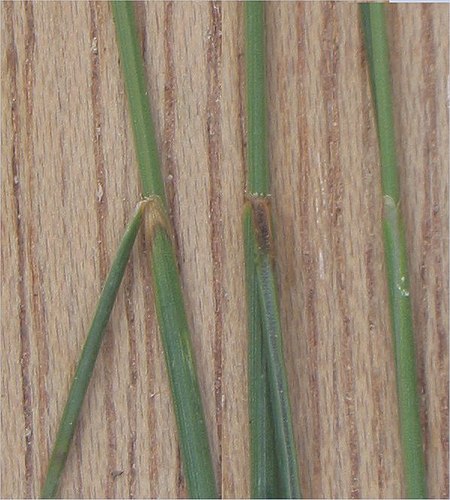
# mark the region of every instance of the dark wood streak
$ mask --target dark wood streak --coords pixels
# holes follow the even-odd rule
[[[144,61],[147,61],[148,54],[147,47],[147,11],[146,2],[141,2],[139,1],[134,4],[135,17],[138,35],[140,41],[141,49],[141,54]],[[158,20],[158,17],[155,18]]]
[[[323,31],[324,35],[323,42],[324,51],[322,63],[325,73],[323,77],[323,93],[327,116],[326,120],[328,149],[329,172],[327,177],[328,187],[328,204],[332,217],[330,229],[330,241],[334,248],[335,260],[335,276],[337,287],[336,294],[342,317],[343,336],[341,336],[344,373],[344,403],[349,436],[350,470],[350,498],[360,498],[360,474],[359,449],[354,400],[355,386],[353,371],[352,348],[352,333],[350,323],[350,312],[345,285],[345,271],[346,267],[345,256],[346,251],[342,235],[343,178],[339,148],[339,120],[338,97],[336,91],[338,87],[339,51],[339,36],[337,22],[336,5],[332,3],[323,5],[324,24]],[[334,396],[341,399],[342,394]]]
[[[382,386],[382,382],[377,370],[373,370],[371,374],[372,390],[372,404],[374,408],[375,417],[372,421],[372,434],[374,437],[374,441],[376,453],[377,477],[377,482],[378,490],[376,496],[380,498],[385,498],[385,487],[387,480],[387,474],[383,452],[385,448],[386,439],[386,435],[382,420],[382,407],[381,402]],[[377,316],[378,311],[376,297],[374,296],[375,278],[374,250],[373,243],[369,242],[366,246],[364,257],[364,261],[366,274],[366,286],[369,310],[367,320],[368,333],[371,337],[376,330]],[[375,356],[371,340],[369,344],[370,358],[375,361]],[[372,202],[370,207],[375,207]],[[371,235],[374,231],[369,230]]]
[[[17,274],[17,290],[19,302],[18,315],[19,319],[20,353],[20,363],[22,390],[22,407],[24,422],[23,432],[25,443],[24,463],[25,471],[23,496],[29,498],[34,496],[33,485],[34,464],[33,459],[34,439],[33,416],[32,410],[33,404],[30,369],[30,356],[31,344],[28,326],[28,318],[26,284],[26,253],[25,249],[26,237],[23,219],[22,196],[21,182],[23,181],[20,170],[21,158],[20,146],[21,142],[21,131],[17,77],[19,63],[15,38],[13,15],[13,2],[5,2],[3,7],[5,26],[9,33],[9,44],[6,50],[6,71],[9,77],[11,93],[9,97],[11,104],[10,108],[12,129],[12,139],[11,164],[13,187],[15,217],[14,222],[15,235],[17,242],[17,259],[18,263]]]
[[[220,159],[222,147],[221,136],[221,68],[222,46],[222,9],[221,2],[213,1],[210,4],[210,24],[208,32],[207,55],[207,104],[206,102],[208,165],[210,192],[211,238],[211,250],[213,262],[213,292],[215,308],[214,364],[215,378],[215,392],[216,424],[219,450],[219,469],[221,477],[222,455],[222,377],[223,361],[222,357],[223,325],[223,256],[224,240],[222,218]],[[220,478],[218,492],[221,496],[221,480]]]
[[[237,9],[237,16],[239,24],[237,40],[242,49],[238,49],[237,65],[238,75],[238,104],[239,108],[238,113],[238,118],[240,137],[240,147],[241,159],[242,179],[246,179],[246,150],[247,146],[246,123],[246,83],[245,60],[245,53],[244,49],[245,45],[244,20],[244,2],[238,2]],[[246,187],[244,183],[242,191],[244,193]]]
[[[415,308],[415,296],[414,277],[411,275],[411,297],[413,312],[414,316],[420,311],[422,317],[421,324],[425,325],[429,325],[429,315],[430,309],[428,289],[430,285],[430,275],[428,267],[428,256],[431,245],[432,233],[431,222],[431,218],[428,213],[423,213],[421,220],[421,242],[423,251],[422,255],[418,256],[420,260],[421,278],[421,295],[423,296],[424,302]],[[422,429],[422,436],[424,444],[425,454],[425,460],[427,460],[427,451],[429,448],[429,428],[428,409],[425,403],[425,399],[428,394],[428,381],[426,375],[426,345],[423,338],[415,332],[415,345],[416,363],[418,379],[418,388],[420,399],[420,414]],[[420,179],[423,196],[423,202],[425,207],[429,207],[431,202],[430,189],[430,181],[428,159],[429,147],[426,145],[424,150],[425,168]],[[406,165],[406,161],[402,161],[404,154],[402,148],[398,146],[402,137],[397,137],[397,150],[400,160],[399,164],[400,170],[400,176],[402,179],[402,166]],[[407,234],[414,234],[409,231],[409,217],[403,199],[402,207],[405,218],[406,234],[407,241],[412,241]],[[425,72],[429,64],[428,55],[425,51],[422,54],[422,66]],[[394,20],[401,23],[401,14],[396,6],[397,13]],[[393,108],[397,118],[400,113],[399,109]],[[396,98],[397,86],[394,85],[393,92]],[[425,140],[426,144],[430,138],[429,133]],[[411,248],[408,248],[408,255],[411,256]],[[403,192],[404,186],[401,182],[400,187]],[[399,54],[397,57],[404,57]],[[413,222],[414,226],[417,222]]]
[[[135,317],[133,304],[135,303],[133,282],[134,284],[136,279],[135,275],[133,259],[130,259],[127,268],[124,285],[125,295],[125,314],[127,322],[128,340],[128,350],[129,380],[127,392],[128,430],[129,434],[128,439],[128,469],[127,473],[128,487],[128,495],[131,500],[136,497],[136,479],[137,475],[136,452],[137,426],[137,380],[138,376]]]
[[[107,199],[106,182],[103,147],[102,125],[103,125],[102,103],[101,86],[100,81],[101,75],[99,53],[98,46],[99,42],[98,17],[99,14],[97,2],[89,2],[90,22],[90,34],[92,47],[91,52],[91,86],[90,84],[91,93],[92,117],[94,158],[98,187],[102,188],[102,195],[97,197],[96,210],[98,231],[97,235],[100,266],[100,277],[102,285],[108,271],[108,258],[106,250],[104,220],[107,215]]]
[[[36,342],[39,375],[37,379],[39,408],[39,451],[40,459],[44,462],[48,459],[51,444],[50,439],[51,437],[47,430],[47,423],[49,420],[50,401],[46,383],[49,371],[49,356],[47,318],[46,295],[42,285],[44,281],[44,276],[41,267],[32,255],[38,239],[35,228],[30,225],[29,232],[29,237],[27,243],[30,266],[31,287],[32,295],[32,319],[33,331],[36,332],[35,338]]]
[[[368,241],[365,247],[364,258],[368,306],[367,325],[371,340],[374,332],[380,329],[382,325],[379,319],[379,303],[375,295],[376,279],[376,274],[379,262],[375,261],[375,249],[376,241],[374,237],[381,236],[381,213],[379,217],[372,217],[368,220],[370,225],[366,230]],[[372,422],[372,431],[374,438],[377,468],[377,482],[378,490],[376,496],[383,499],[386,495],[385,491],[388,475],[385,464],[386,434],[383,422],[383,410],[381,397],[383,386],[383,382],[379,374],[379,370],[374,369],[371,374],[372,390],[372,400],[375,416]],[[378,147],[372,104],[369,75],[362,31],[360,30],[359,49],[362,72],[365,76],[361,86],[361,100],[365,109],[361,117],[362,121],[361,132],[361,143],[366,149],[362,157],[373,158],[372,150]],[[379,189],[374,189],[374,178],[379,180],[379,176],[374,174],[375,165],[363,162],[363,174],[364,198],[367,202],[367,210],[376,213],[376,208],[381,202],[381,180],[379,184]],[[372,339],[369,343],[370,353],[370,358],[376,362]]]
[[[39,431],[43,431],[45,438],[40,440],[39,452],[40,458],[44,463],[47,458],[50,444],[48,440],[50,436],[45,431],[45,423],[48,419],[49,413],[49,399],[45,383],[48,372],[48,362],[49,356],[46,323],[46,312],[44,292],[40,286],[43,282],[41,269],[35,255],[34,249],[38,243],[38,236],[36,232],[37,224],[30,224],[28,228],[29,236],[27,240],[27,254],[30,266],[31,288],[31,313],[33,331],[40,333],[35,336],[36,342],[39,374],[38,381],[39,420]],[[34,182],[35,178],[33,174],[35,170],[33,131],[33,108],[34,66],[35,36],[33,6],[32,2],[26,2],[25,7],[25,70],[23,86],[25,90],[25,116],[26,144],[25,149],[27,157],[28,173],[28,181],[31,205],[35,220],[39,220],[39,207],[34,207],[35,193],[39,188],[35,189]]]
[[[30,224],[28,228],[27,249],[26,255],[29,263],[31,283],[31,321],[33,331],[38,333],[35,337],[39,375],[37,378],[38,408],[39,421],[38,425],[39,437],[39,455],[45,463],[49,455],[50,443],[50,437],[46,429],[46,423],[49,418],[49,397],[46,387],[46,380],[49,368],[49,355],[47,329],[45,293],[42,287],[43,279],[42,269],[36,257],[35,249],[39,243],[38,224]],[[36,194],[40,190],[35,185],[35,177],[36,168],[34,155],[33,96],[35,80],[34,57],[36,43],[33,6],[33,2],[28,2],[24,4],[25,20],[25,68],[23,86],[25,90],[25,151],[28,176],[28,189],[33,215],[36,221],[40,221],[39,206],[35,206]]]
[[[443,249],[440,242],[444,241],[443,229],[444,225],[441,218],[441,213],[438,206],[440,183],[436,181],[435,173],[439,170],[440,159],[437,135],[439,126],[437,116],[438,112],[436,98],[438,94],[437,83],[439,78],[436,68],[436,60],[437,54],[434,37],[433,22],[433,14],[429,6],[422,5],[421,9],[422,29],[421,37],[423,50],[422,55],[422,65],[424,72],[425,87],[423,95],[427,125],[423,128],[424,138],[424,160],[425,170],[423,178],[424,184],[424,206],[428,208],[428,212],[424,218],[423,230],[424,238],[424,253],[422,257],[422,267],[432,267],[433,271],[425,273],[427,280],[432,280],[427,288],[435,291],[432,299],[436,324],[437,348],[437,358],[432,361],[437,364],[438,372],[447,383],[443,384],[441,394],[428,394],[432,390],[433,380],[429,380],[427,385],[425,372],[422,382],[423,391],[429,400],[434,395],[439,401],[439,406],[441,410],[440,427],[439,431],[429,427],[428,414],[425,411],[425,432],[426,444],[431,438],[431,433],[439,432],[442,450],[441,471],[443,480],[440,492],[433,493],[447,499],[449,492],[449,481],[448,458],[448,437],[449,433],[448,419],[443,416],[448,412],[449,403],[448,386],[448,335],[444,317],[446,294],[444,289],[443,278],[445,271],[442,261]],[[427,461],[434,460],[430,453],[436,454],[431,446],[425,446],[428,453]],[[429,342],[428,338],[420,337],[416,340],[422,343],[421,352]],[[429,392],[426,385],[430,386]]]
[[[100,7],[95,1],[89,2],[91,49],[90,67],[91,71],[91,94],[94,159],[97,181],[95,188],[101,190],[101,194],[97,194],[96,212],[97,220],[97,235],[98,255],[100,270],[100,285],[102,287],[108,272],[109,262],[106,246],[106,232],[104,222],[107,218],[108,209],[107,202],[107,191],[105,171],[102,128],[103,124],[101,85],[100,81],[101,75],[99,50],[98,49],[100,32],[97,26],[102,23],[99,17]],[[107,462],[108,472],[106,482],[105,497],[110,498],[115,496],[117,483],[111,473],[116,469],[117,451],[116,420],[116,413],[114,400],[111,396],[113,392],[114,341],[109,327],[102,347],[104,363],[104,374],[105,386],[103,399],[106,413],[107,452]]]
[[[46,422],[49,418],[49,397],[46,386],[49,367],[49,351],[48,346],[47,323],[46,319],[47,315],[44,291],[42,287],[43,279],[42,270],[37,257],[35,249],[39,244],[38,224],[40,223],[40,214],[35,195],[39,190],[39,186],[35,187],[36,175],[36,169],[34,153],[34,136],[33,107],[35,76],[35,64],[34,57],[36,41],[34,19],[33,3],[28,1],[24,4],[25,24],[25,63],[24,80],[22,86],[25,90],[25,145],[24,150],[26,169],[28,176],[27,189],[34,219],[39,222],[28,226],[28,236],[26,240],[27,249],[26,253],[30,272],[31,290],[31,317],[32,331],[38,334],[33,336],[36,344],[38,376],[37,383],[38,414],[39,418],[34,430],[38,435],[37,440],[39,444],[39,456],[44,463],[49,455],[50,445]]]
[[[317,368],[319,364],[318,348],[319,342],[319,335],[317,317],[317,296],[316,292],[317,274],[312,257],[314,251],[312,247],[307,222],[311,220],[310,210],[312,206],[308,177],[312,167],[309,162],[309,153],[310,147],[306,92],[303,78],[297,78],[297,84],[299,127],[299,164],[301,169],[298,195],[300,202],[299,225],[300,239],[302,243],[302,262],[301,266],[306,275],[306,308],[305,312],[307,328],[306,330],[308,351],[306,360],[308,368],[308,382],[312,408],[315,416],[320,415],[320,391],[317,373]],[[306,497],[319,497],[323,495],[323,490],[321,484],[321,419],[313,416],[309,421],[310,426],[308,430],[311,434],[308,440],[310,455],[306,457],[309,464],[313,464],[312,476],[309,485],[310,491],[306,490],[307,484],[302,476],[302,494]],[[299,76],[305,74],[307,70],[306,63],[307,53],[305,35],[307,31],[305,15],[305,6],[304,2],[298,2],[296,12],[297,63]],[[302,467],[301,471],[307,469]]]
[[[163,146],[162,153],[164,170],[167,175],[165,186],[169,213],[169,217],[173,227],[177,227],[175,218],[176,194],[174,174],[176,170],[176,161],[175,142],[176,120],[177,86],[173,48],[174,44],[174,36],[173,15],[174,5],[173,1],[168,1],[164,3],[164,67],[165,71],[164,92],[164,103]],[[175,233],[175,243],[178,256],[179,242]]]

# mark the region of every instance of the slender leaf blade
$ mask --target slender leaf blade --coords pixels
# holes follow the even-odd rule
[[[114,303],[139,229],[142,221],[143,211],[147,202],[143,201],[138,206],[136,213],[126,229],[123,237],[100,296],[95,314],[73,378],[70,390],[58,431],[49,463],[47,475],[41,493],[41,498],[54,498],[57,493],[61,477],[67,458],[84,398],[86,393]]]

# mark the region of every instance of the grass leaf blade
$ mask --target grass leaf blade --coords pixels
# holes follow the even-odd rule
[[[67,401],[59,427],[51,457],[49,463],[47,475],[41,493],[41,498],[55,498],[68,453],[84,398],[87,390],[105,331],[124,273],[129,257],[142,221],[144,208],[147,202],[143,201],[138,206],[136,213],[126,229],[102,291],[92,323],[75,372]]]
[[[263,323],[263,335],[266,347],[271,401],[273,416],[277,458],[279,463],[278,470],[279,474],[280,494],[282,498],[300,498],[300,492],[297,461],[293,428],[291,416],[287,378],[284,361],[280,322],[274,273],[272,266],[271,257],[263,253],[259,253],[260,262],[257,267],[258,284],[260,295]]]

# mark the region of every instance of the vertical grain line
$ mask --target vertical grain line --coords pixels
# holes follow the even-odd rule
[[[31,224],[26,242],[27,249],[26,253],[30,271],[31,299],[31,305],[30,317],[33,330],[41,333],[35,337],[37,356],[37,375],[38,424],[34,431],[38,433],[36,438],[39,448],[39,457],[44,459],[48,456],[49,442],[49,434],[46,430],[46,423],[49,418],[49,398],[46,388],[46,379],[48,374],[49,356],[48,341],[46,323],[46,308],[45,301],[42,296],[44,292],[42,288],[42,272],[34,249],[37,241],[35,225]],[[35,170],[33,127],[33,119],[35,72],[34,56],[36,43],[33,2],[24,2],[25,26],[24,40],[25,44],[24,75],[23,87],[25,91],[25,151],[28,176],[28,186],[33,214],[37,214],[40,207],[33,207],[36,197],[32,194],[35,192],[33,184],[34,179],[33,174]]]
[[[107,200],[106,181],[103,148],[103,134],[102,127],[103,123],[102,108],[102,101],[100,79],[100,65],[98,45],[99,41],[97,3],[93,1],[89,2],[90,20],[91,54],[90,60],[91,78],[91,94],[92,116],[94,159],[95,165],[97,186],[94,187],[98,189],[97,194],[96,212],[97,218],[97,239],[100,267],[100,280],[103,282],[107,273],[107,260],[104,223],[104,220],[107,215]]]
[[[385,463],[386,445],[387,441],[383,416],[383,408],[381,396],[382,392],[382,383],[377,369],[371,374],[372,388],[371,392],[375,415],[372,425],[372,430],[374,437],[374,444],[376,456],[377,484],[378,490],[376,496],[383,499],[386,495],[386,489],[389,478]],[[371,334],[382,327],[382,322],[379,318],[379,298],[375,297],[376,275],[376,262],[374,262],[375,244],[374,234],[381,238],[378,228],[378,217],[371,217],[367,233],[371,237],[365,248],[364,261],[368,307],[367,324],[368,332]],[[368,211],[377,212],[376,192],[373,188],[373,179],[376,174],[373,170],[374,166],[367,162],[363,165],[364,171],[364,197],[367,201]],[[371,106],[368,106],[361,115],[361,143],[364,147],[364,155],[370,156],[371,140],[372,134],[377,132],[372,130],[373,119]],[[360,55],[361,73],[366,74],[366,64],[364,44],[364,37],[361,32],[358,46]],[[364,78],[363,83],[360,87],[361,102],[367,104],[370,100],[370,91],[368,87],[369,82]],[[375,359],[372,349],[372,341],[370,341],[371,359]],[[394,363],[393,356],[389,362]],[[401,488],[396,491],[401,493]]]
[[[371,375],[372,389],[371,391],[375,417],[372,422],[372,431],[374,438],[374,445],[376,457],[377,484],[378,490],[376,496],[383,499],[386,495],[385,491],[387,480],[383,449],[385,448],[386,437],[385,430],[381,417],[382,413],[381,401],[382,387],[378,373],[375,370]],[[373,260],[374,249],[371,240],[366,246],[364,254],[364,262],[366,281],[366,287],[368,304],[367,327],[368,332],[372,336],[375,330],[375,323],[377,320],[377,300],[374,294],[375,280],[375,270]],[[370,359],[376,359],[372,346],[371,340],[369,344],[370,354]],[[373,206],[373,199],[369,194],[374,192],[372,188],[365,196],[369,197],[369,203]],[[371,114],[366,114],[364,120],[368,120]],[[369,233],[373,234],[373,230],[369,229]],[[363,141],[362,144],[367,144],[367,141]],[[371,218],[371,222],[377,218]]]
[[[33,98],[34,76],[34,60],[35,38],[34,19],[33,2],[25,2],[24,6],[26,23],[25,40],[25,79],[26,101],[26,114],[27,118],[31,118],[33,113]],[[27,129],[27,138],[30,144],[32,142],[32,132],[30,126]]]
[[[98,188],[102,190],[97,194],[96,212],[97,218],[97,239],[100,267],[100,281],[103,282],[108,271],[104,224],[104,220],[107,215],[107,201],[106,182],[103,148],[103,141],[102,130],[103,118],[101,109],[102,101],[100,78],[100,66],[98,46],[99,40],[98,41],[99,33],[97,23],[97,3],[94,1],[89,3],[90,19],[91,53],[90,63],[91,75],[91,100],[93,121],[92,125],[93,131],[94,158]]]
[[[426,168],[424,172],[424,206],[429,209],[423,218],[430,223],[424,228],[428,238],[432,257],[433,273],[427,273],[427,276],[434,275],[434,283],[430,284],[434,292],[434,308],[436,324],[437,346],[437,361],[439,373],[448,377],[448,367],[446,361],[448,354],[448,340],[443,311],[445,298],[444,286],[442,282],[443,268],[441,260],[441,241],[443,241],[441,216],[435,201],[439,199],[438,189],[442,186],[432,177],[439,164],[439,151],[437,135],[438,127],[438,112],[436,98],[438,94],[437,84],[439,80],[436,69],[436,62],[437,54],[433,26],[433,16],[429,6],[421,5],[422,35],[422,65],[425,82],[424,105],[426,112],[426,122],[428,126],[424,127],[424,164]],[[441,472],[443,480],[443,486],[439,494],[443,499],[448,497],[449,474],[448,465],[448,419],[444,417],[441,421],[441,427],[439,431],[440,441],[442,449]],[[428,397],[425,386],[425,362],[423,352],[427,338],[416,338],[419,365],[421,369],[419,375],[419,386]],[[442,410],[442,417],[448,412],[449,402],[448,383],[446,389],[441,397],[439,406]],[[429,430],[426,412],[423,412],[422,421],[425,425],[423,432],[426,450],[431,449],[427,445]],[[429,253],[422,257],[424,266]],[[435,396],[439,397],[437,390]]]
[[[125,292],[125,312],[128,329],[128,358],[129,380],[127,395],[128,427],[129,432],[128,439],[128,469],[127,473],[128,483],[128,495],[131,500],[136,497],[136,483],[137,475],[136,452],[137,428],[137,386],[138,370],[137,365],[136,328],[133,303],[135,305],[134,294],[134,268],[133,259],[130,259],[126,273],[126,280],[124,288]]]
[[[43,297],[44,291],[42,287],[43,282],[42,273],[35,250],[37,240],[35,224],[30,224],[29,229],[29,235],[27,239],[27,252],[30,270],[31,286],[31,323],[34,331],[41,332],[35,338],[37,353],[38,375],[37,379],[39,436],[37,440],[39,444],[39,455],[44,460],[48,456],[49,442],[49,434],[46,430],[46,423],[49,419],[49,397],[46,387],[46,379],[48,375],[49,361],[49,354],[46,321],[46,303]],[[23,87],[25,88],[25,134],[26,142],[24,150],[26,151],[29,179],[29,187],[31,210],[38,217],[39,207],[33,206],[37,199],[34,195],[35,190],[33,185],[35,168],[33,131],[33,96],[35,80],[34,55],[36,38],[35,33],[33,2],[24,3],[25,17],[25,70]]]
[[[18,88],[17,83],[18,61],[17,49],[15,44],[14,23],[12,18],[13,2],[6,2],[4,8],[6,25],[10,32],[10,44],[6,53],[7,68],[10,78],[11,117],[13,142],[12,146],[11,163],[15,216],[14,226],[17,243],[17,259],[18,263],[17,276],[17,288],[19,303],[19,309],[20,363],[22,394],[22,408],[24,423],[25,452],[24,457],[25,467],[24,490],[24,497],[31,498],[33,494],[33,476],[34,472],[33,455],[34,434],[32,409],[33,401],[30,370],[30,358],[31,344],[27,320],[28,313],[26,303],[25,263],[26,259],[25,244],[26,238],[22,218],[21,190],[20,153],[20,122],[18,106]]]
[[[140,44],[140,50],[143,60],[147,62],[148,53],[147,34],[147,2],[136,1],[134,4],[135,15],[136,25],[138,36]],[[159,28],[158,17],[156,17],[157,30]],[[173,0],[171,0],[165,0],[169,2]]]
[[[175,144],[176,130],[177,85],[176,72],[176,66],[174,52],[174,4],[173,0],[167,0],[164,4],[164,67],[165,71],[164,90],[164,109],[163,142],[162,155],[164,172],[168,175],[165,179],[165,188],[167,200],[169,218],[174,228],[178,227],[179,218],[177,213],[176,190],[176,178],[175,173],[177,169],[177,161]],[[180,245],[177,231],[173,231],[174,244],[178,262],[180,262],[180,255],[179,251]],[[181,467],[181,462],[178,463],[179,467]]]
[[[37,352],[38,373],[37,386],[39,406],[38,410],[39,418],[39,431],[43,438],[38,438],[40,459],[44,460],[48,457],[49,443],[50,436],[47,430],[47,424],[49,420],[49,413],[50,405],[49,396],[46,385],[46,381],[49,370],[49,356],[47,318],[47,311],[45,295],[45,291],[43,288],[43,271],[33,253],[38,238],[36,236],[36,229],[32,224],[29,228],[29,236],[27,243],[30,267],[31,289],[31,321],[34,331],[40,334],[35,336]]]
[[[104,282],[108,272],[108,256],[106,248],[106,233],[104,223],[107,217],[108,210],[103,140],[103,117],[102,112],[101,75],[99,50],[98,7],[97,2],[93,1],[89,2],[91,49],[90,61],[91,79],[91,96],[94,158],[97,184],[95,187],[96,193],[97,242],[100,271],[100,284]],[[114,399],[110,397],[113,393],[112,370],[114,351],[113,336],[105,335],[103,353],[105,362],[104,366],[105,386],[103,399],[106,413],[107,451],[107,463],[108,473],[106,483],[105,496],[109,498],[115,495],[116,482],[110,473],[115,469],[117,441],[116,432],[116,417]]]
[[[221,192],[220,160],[222,144],[221,139],[221,80],[222,32],[222,7],[220,1],[212,1],[210,5],[210,24],[208,33],[207,56],[207,102],[206,106],[207,124],[208,169],[209,175],[210,197],[211,233],[211,248],[213,263],[213,292],[215,309],[214,314],[215,331],[214,342],[215,401],[216,421],[219,455],[219,473],[221,477],[222,455],[222,368],[223,314],[223,250],[224,246],[223,233]],[[221,495],[221,479],[218,482],[219,490],[217,494]]]
[[[349,433],[350,469],[350,498],[357,498],[361,497],[360,476],[359,449],[354,399],[355,389],[352,354],[352,333],[350,327],[350,313],[344,281],[345,265],[345,246],[341,236],[342,228],[343,178],[339,149],[339,115],[337,91],[339,82],[339,48],[336,4],[327,4],[323,6],[324,18],[324,43],[323,66],[327,71],[323,78],[323,92],[327,115],[326,120],[327,136],[330,170],[328,178],[329,206],[332,217],[331,223],[336,229],[332,234],[331,240],[333,244],[335,255],[336,269],[337,297],[343,320],[344,333],[342,339],[343,350],[341,364],[344,368],[344,381],[345,390],[344,404]]]
[[[174,227],[178,227],[175,220],[175,204],[174,173],[176,166],[175,135],[176,129],[177,82],[176,79],[174,55],[174,1],[168,0],[164,5],[164,68],[165,72],[164,87],[164,109],[163,142],[162,155],[165,172],[169,177],[166,178],[166,189],[168,204],[169,216]],[[175,233],[175,245],[178,250],[179,247]]]
[[[238,79],[237,83],[238,101],[238,112],[239,134],[240,156],[241,162],[240,166],[242,174],[241,176],[244,180],[242,184],[242,192],[245,193],[246,185],[245,187],[247,154],[246,152],[247,146],[246,123],[246,79],[245,56],[244,14],[245,10],[244,2],[237,2],[237,20],[238,24],[237,37],[237,42],[238,46],[237,53],[237,75]]]
[[[317,274],[312,262],[312,249],[307,231],[311,201],[308,178],[311,167],[308,154],[310,150],[307,108],[307,101],[305,95],[304,81],[301,77],[297,79],[298,111],[299,121],[301,129],[299,133],[299,163],[302,169],[300,181],[298,198],[301,206],[300,216],[300,236],[304,249],[303,264],[301,268],[305,270],[307,287],[306,304],[306,317],[308,325],[306,332],[308,336],[308,350],[307,363],[309,370],[308,380],[310,391],[311,405],[315,416],[320,415],[320,390],[317,369],[319,362],[318,350],[319,342],[319,331],[317,322],[316,293]],[[313,452],[313,456],[308,456],[308,462],[313,464],[312,476],[309,495],[303,490],[304,496],[322,496],[321,483],[321,418],[312,417],[308,422],[312,435],[309,439],[310,443],[309,449]],[[299,2],[296,9],[297,65],[299,75],[307,74],[308,70],[306,66],[306,48],[305,3]],[[306,467],[300,467],[300,470],[306,470]]]

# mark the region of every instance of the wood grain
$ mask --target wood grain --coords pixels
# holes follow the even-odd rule
[[[267,5],[270,140],[277,257],[284,340],[304,496],[309,497],[400,497],[402,477],[393,362],[381,237],[381,194],[376,135],[356,3],[336,2],[274,2]],[[110,6],[105,2],[2,2],[2,355],[2,497],[37,497],[70,381],[105,276],[126,222],[139,198],[139,183]],[[223,498],[249,496],[245,308],[241,214],[244,198],[245,136],[242,4],[233,2],[150,2],[137,5],[151,101],[162,159],[181,272],[217,474]],[[397,5],[389,8],[397,139],[408,242],[429,487],[431,497],[448,497],[448,75],[449,8],[443,5]],[[139,238],[93,376],[63,480],[62,497],[173,497],[186,495],[165,368],[155,318],[150,277],[143,240]]]

